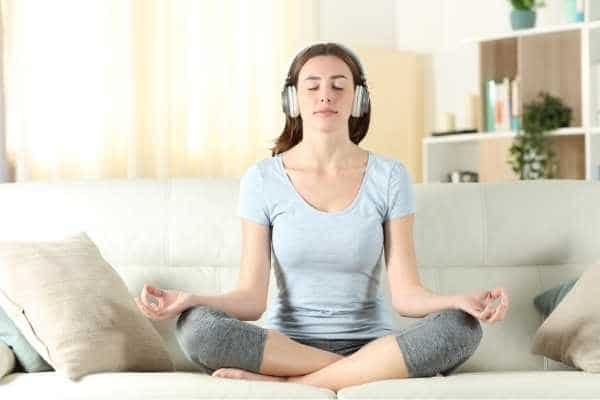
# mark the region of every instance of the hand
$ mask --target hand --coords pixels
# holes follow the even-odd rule
[[[455,301],[455,308],[463,310],[476,318],[485,322],[492,323],[496,321],[501,320],[505,317],[509,304],[508,296],[503,288],[499,287],[488,291],[479,291],[472,293],[457,295]],[[501,298],[498,306],[494,308],[493,303],[497,298]]]
[[[190,307],[189,300],[191,294],[176,290],[163,289],[144,284],[140,298],[136,297],[135,300],[138,307],[145,316],[154,320],[163,320],[175,318],[186,309]],[[150,301],[151,297],[156,298],[157,304]]]

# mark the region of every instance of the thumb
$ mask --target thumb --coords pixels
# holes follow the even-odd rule
[[[149,293],[157,297],[163,296],[163,291],[159,288],[154,287],[150,285],[148,285],[147,288]]]

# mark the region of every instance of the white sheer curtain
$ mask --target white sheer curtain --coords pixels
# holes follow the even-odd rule
[[[13,181],[111,178],[116,177],[239,176],[251,162],[271,154],[268,149],[282,128],[284,120],[280,104],[280,92],[288,62],[297,49],[317,39],[316,0],[58,0],[46,1],[24,0],[0,0],[2,10],[5,123],[8,160]]]

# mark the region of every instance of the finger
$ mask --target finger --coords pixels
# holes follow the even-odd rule
[[[141,299],[142,303],[148,307],[149,307],[151,303],[147,284],[144,284],[142,291]]]
[[[493,316],[490,320],[491,321],[496,321],[504,319],[504,317],[506,314],[506,309],[507,307],[503,305],[500,305]]]
[[[148,318],[152,318],[152,317],[140,300],[137,298],[134,299],[138,308],[142,314]]]
[[[143,314],[150,318],[153,317],[150,310],[145,306],[139,298],[136,298],[135,300],[138,307]]]
[[[504,319],[505,315],[506,317],[508,306],[502,306],[501,311],[500,317],[499,318],[500,320]]]
[[[492,291],[487,291],[483,301],[484,306],[487,306],[494,301],[494,295]]]
[[[160,314],[155,312],[145,305],[138,299],[136,297],[136,303],[137,301],[138,305],[142,311],[148,318],[156,320],[162,319]]]
[[[158,288],[148,285],[147,289],[150,294],[155,297],[158,302],[159,309],[160,308],[162,308],[164,304],[164,292],[162,289]]]
[[[481,316],[480,318],[485,321],[486,320],[491,317],[492,314],[493,316],[494,309],[490,306],[492,305],[488,305],[481,314]]]
[[[506,292],[503,287],[499,287],[494,290],[494,296],[495,298],[508,299],[508,296]]]
[[[501,288],[494,288],[489,291],[489,297],[492,301],[497,298],[498,298],[500,294],[499,293],[499,289]]]

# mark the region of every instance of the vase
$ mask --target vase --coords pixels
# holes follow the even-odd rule
[[[511,18],[511,25],[514,30],[531,28],[535,26],[536,18],[536,12],[531,10],[523,10],[513,9],[510,16]]]

